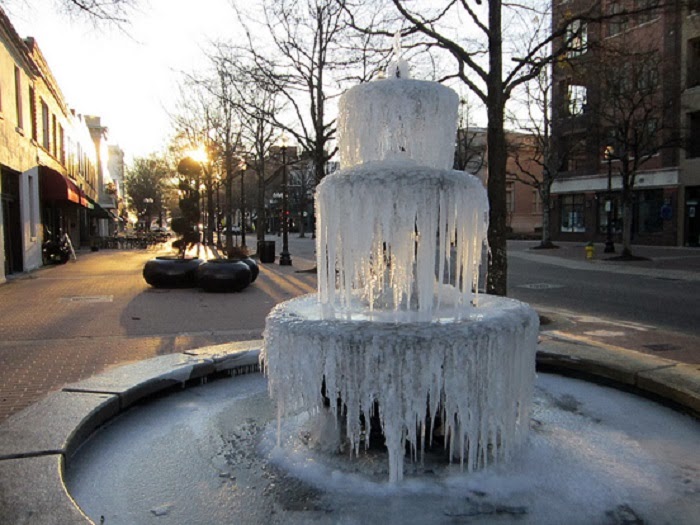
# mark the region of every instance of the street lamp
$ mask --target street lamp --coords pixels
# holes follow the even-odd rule
[[[149,212],[150,208],[150,204],[154,204],[154,199],[147,197],[143,199],[144,207],[145,221],[144,228],[146,232],[150,231],[150,225],[151,217]]]
[[[233,252],[232,211],[232,164],[229,159],[227,163],[227,174],[225,182],[226,186],[226,251],[228,258],[233,258]]]
[[[612,158],[614,153],[614,149],[611,145],[605,148],[605,156],[608,166],[607,189],[607,197],[605,206],[606,208],[607,221],[606,228],[606,240],[604,249],[604,253],[615,253],[614,243],[612,237],[612,216],[613,206],[611,193],[612,187],[611,188],[612,170]]]
[[[245,201],[244,182],[247,166],[247,165],[244,159],[241,166],[241,187],[240,185],[241,193],[241,232],[241,245],[244,249],[246,247],[245,224]]]
[[[285,134],[283,134],[280,139],[280,148],[282,155],[283,180],[282,197],[282,235],[283,245],[279,263],[281,265],[292,265],[292,261],[288,249],[288,191],[286,154],[288,145],[288,140]]]

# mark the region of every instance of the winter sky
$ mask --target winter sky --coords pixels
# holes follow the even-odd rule
[[[191,72],[204,64],[204,51],[212,40],[236,37],[237,21],[228,0],[205,0],[199,3],[188,0],[141,0],[124,30],[105,24],[95,25],[89,21],[72,19],[56,10],[57,0],[32,0],[32,2],[2,2],[20,37],[35,37],[69,105],[79,113],[101,116],[103,124],[109,128],[109,143],[121,145],[128,159],[162,150],[170,133],[169,111],[178,97],[177,85],[182,71]]]

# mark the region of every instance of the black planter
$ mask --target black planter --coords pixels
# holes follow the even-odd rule
[[[150,286],[161,288],[180,288],[193,287],[197,285],[197,268],[202,264],[202,260],[197,258],[181,258],[173,256],[162,256],[148,261],[144,267],[143,272],[143,277]]]
[[[197,278],[199,286],[205,291],[210,292],[240,292],[250,284],[252,280],[252,274],[250,266],[240,260],[220,259],[212,259],[200,265],[197,270]]]
[[[251,272],[251,283],[255,282],[255,281],[259,274],[259,268],[257,263],[254,259],[250,258],[245,258],[240,260],[244,263],[250,268]]]

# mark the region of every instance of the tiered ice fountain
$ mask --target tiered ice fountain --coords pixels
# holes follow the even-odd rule
[[[261,356],[280,418],[301,411],[323,411],[322,384],[337,416],[345,418],[346,437],[356,455],[369,441],[365,425],[377,410],[389,457],[390,482],[403,479],[403,461],[408,441],[414,454],[432,440],[432,422],[441,421],[450,456],[470,471],[510,457],[527,436],[534,379],[538,317],[531,308],[514,300],[477,293],[479,268],[486,243],[488,208],[486,192],[478,178],[452,169],[457,122],[458,97],[454,91],[437,83],[409,79],[406,64],[400,60],[390,66],[390,78],[356,86],[342,96],[339,111],[339,145],[342,170],[325,178],[316,192],[318,293],[279,304],[267,318],[264,349]]]

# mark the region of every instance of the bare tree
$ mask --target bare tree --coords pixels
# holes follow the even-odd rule
[[[407,25],[402,28],[402,35],[412,36],[426,47],[447,53],[453,60],[453,72],[444,76],[443,80],[458,79],[471,90],[486,107],[488,123],[487,134],[488,194],[490,208],[488,239],[491,253],[487,278],[487,292],[505,296],[507,288],[507,259],[506,244],[507,222],[506,195],[506,166],[507,148],[504,124],[506,104],[516,89],[538,76],[542,70],[566,51],[577,36],[576,32],[570,31],[572,24],[627,16],[658,7],[658,2],[639,4],[611,13],[602,11],[602,2],[594,1],[581,11],[563,19],[557,27],[552,27],[548,10],[553,4],[536,0],[525,0],[518,3],[510,3],[499,0],[448,0],[417,4],[407,0],[392,0],[391,4]],[[364,32],[391,36],[397,27],[380,28],[363,25],[353,18],[352,25]],[[520,27],[521,35],[518,39],[504,39],[504,26],[510,38]]]
[[[462,171],[466,171],[473,174],[479,174],[486,165],[486,157],[485,130],[474,125],[470,118],[469,111],[470,111],[467,99],[461,98],[458,115],[458,124],[455,154],[454,169]]]
[[[622,208],[622,258],[632,258],[631,243],[635,193],[638,172],[666,149],[680,146],[681,131],[674,105],[680,97],[680,92],[674,96],[664,92],[662,79],[670,77],[669,67],[678,67],[673,64],[663,63],[658,53],[652,48],[636,41],[633,45],[627,44],[601,50],[599,58],[588,73],[593,75],[600,90],[601,101],[593,109],[595,117],[604,131],[603,144],[598,148],[615,169],[620,182],[620,197]]]
[[[515,125],[526,132],[527,143],[516,144],[511,147],[512,155],[518,171],[507,174],[522,183],[532,187],[538,192],[542,208],[542,235],[540,245],[536,247],[542,249],[556,248],[551,239],[551,187],[568,169],[568,160],[584,153],[581,141],[556,139],[552,134],[552,77],[550,68],[544,68],[537,77],[523,86],[523,118],[515,120]],[[573,131],[573,120],[568,121]]]
[[[275,126],[292,136],[303,150],[309,152],[314,162],[316,182],[320,181],[325,174],[325,164],[335,154],[336,148],[333,144],[335,132],[335,119],[328,116],[327,105],[333,86],[331,73],[334,69],[346,66],[344,59],[334,62],[334,52],[340,53],[339,42],[343,42],[345,29],[344,12],[334,0],[262,0],[263,25],[272,37],[274,51],[268,55],[255,44],[259,41],[250,20],[240,17],[245,24],[249,43],[248,48],[259,84],[274,86],[280,96],[284,99],[293,117],[293,121],[286,119],[286,114],[267,114]]]
[[[514,89],[537,75],[547,62],[539,57],[541,50],[551,44],[553,38],[542,18],[530,26],[531,36],[528,47],[521,48],[525,53],[504,72],[504,52],[502,32],[503,16],[503,6],[501,0],[489,0],[483,3],[479,0],[432,2],[430,8],[411,9],[410,2],[403,0],[392,0],[393,6],[409,26],[401,31],[405,35],[418,35],[425,46],[446,51],[456,62],[455,72],[443,78],[457,78],[467,86],[486,107],[488,117],[487,140],[488,192],[490,207],[490,216],[488,237],[491,253],[487,278],[487,292],[505,296],[507,285],[507,266],[506,243],[507,222],[506,197],[506,159],[507,153],[504,126],[505,105]],[[466,38],[453,28],[453,22],[463,16],[473,29],[474,35],[481,38]],[[385,29],[387,36],[394,31]],[[378,32],[376,28],[363,29]],[[354,27],[360,24],[354,19]]]
[[[181,88],[180,101],[176,112],[171,114],[171,119],[175,132],[172,148],[176,149],[181,157],[191,155],[191,151],[202,151],[203,157],[198,159],[201,169],[201,175],[196,182],[203,187],[206,194],[206,240],[208,244],[213,245],[213,233],[216,229],[214,202],[215,175],[221,164],[221,157],[219,153],[222,149],[217,142],[217,131],[221,129],[222,118],[217,98],[212,96],[209,90],[203,88],[202,83],[189,77]]]
[[[239,54],[236,49],[219,43],[215,56],[211,58],[217,63],[217,68],[228,89],[228,103],[236,114],[240,128],[239,144],[245,151],[247,165],[255,171],[257,179],[257,217],[256,232],[258,241],[263,241],[267,227],[265,212],[265,200],[267,184],[272,176],[268,174],[271,162],[271,153],[275,143],[277,129],[275,125],[276,116],[283,111],[284,107],[277,89],[265,77],[261,76],[252,62]],[[277,163],[272,162],[272,169]]]
[[[106,23],[115,24],[120,27],[129,22],[130,15],[138,4],[138,0],[53,0],[54,8],[59,12],[73,18],[82,18],[95,23]],[[0,0],[0,6],[6,9],[11,9],[14,5],[27,0]]]

